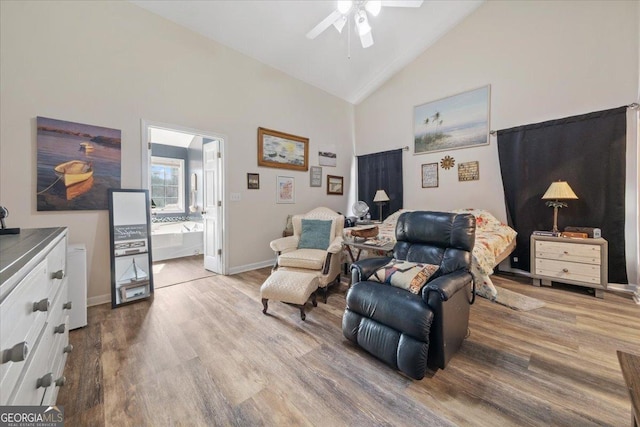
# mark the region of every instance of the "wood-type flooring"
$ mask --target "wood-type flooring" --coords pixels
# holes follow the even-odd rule
[[[204,255],[195,255],[181,258],[153,262],[153,281],[155,289],[195,280],[215,275],[216,274],[204,268]]]
[[[57,404],[65,406],[65,426],[427,426],[625,426],[630,424],[630,403],[615,350],[640,354],[640,307],[627,296],[605,291],[604,299],[596,299],[585,290],[574,287],[532,287],[527,279],[494,276],[497,285],[545,301],[546,307],[523,313],[478,297],[471,309],[470,335],[447,367],[416,382],[398,373],[346,340],[340,331],[347,287],[341,284],[331,288],[327,304],[320,302],[316,308],[308,306],[306,321],[301,321],[297,308],[278,302],[270,302],[269,315],[262,315],[259,290],[270,269],[263,269],[231,276],[214,276],[156,290],[153,302],[146,301],[111,310],[109,304],[88,308],[89,326],[69,333],[73,348],[64,371],[68,382],[60,391]]]

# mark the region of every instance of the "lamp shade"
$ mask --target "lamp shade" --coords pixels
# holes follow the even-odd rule
[[[377,190],[377,191],[374,197],[373,202],[385,202],[390,200],[385,190]]]
[[[574,192],[566,181],[556,181],[551,184],[545,193],[542,197],[543,200],[551,199],[555,200],[566,199],[578,199],[577,195]]]

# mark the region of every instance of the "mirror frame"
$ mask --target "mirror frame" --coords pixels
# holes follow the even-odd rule
[[[117,307],[152,297],[154,292],[153,281],[151,241],[151,223],[149,191],[144,189],[108,189],[110,236],[111,282],[112,309]],[[134,278],[120,280],[125,276],[134,273]],[[142,277],[138,279],[139,270]],[[128,279],[130,283],[125,283]]]

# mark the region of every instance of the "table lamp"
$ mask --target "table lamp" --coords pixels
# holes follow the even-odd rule
[[[373,202],[378,203],[379,207],[379,221],[383,221],[382,215],[382,211],[384,202],[386,202],[390,200],[385,190],[379,189],[376,193],[374,197]]]
[[[567,207],[566,203],[560,201],[560,200],[573,199],[579,199],[567,182],[559,180],[560,181],[553,182],[542,197],[543,200],[547,200],[546,205],[554,208],[554,212],[553,227],[552,231],[558,233],[557,221],[558,213],[558,208]]]

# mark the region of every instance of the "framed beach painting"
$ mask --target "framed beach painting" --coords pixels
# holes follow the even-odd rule
[[[260,127],[258,130],[258,166],[304,171],[308,171],[308,159],[309,139]]]
[[[422,154],[439,151],[473,147],[489,144],[490,84],[483,87],[414,107],[414,154]]]
[[[293,177],[281,176],[277,176],[277,186],[276,203],[295,203],[295,181]]]
[[[37,134],[37,187],[36,191],[37,211],[96,210],[107,210],[109,206],[107,188],[121,188],[121,130],[42,117],[36,117]]]

